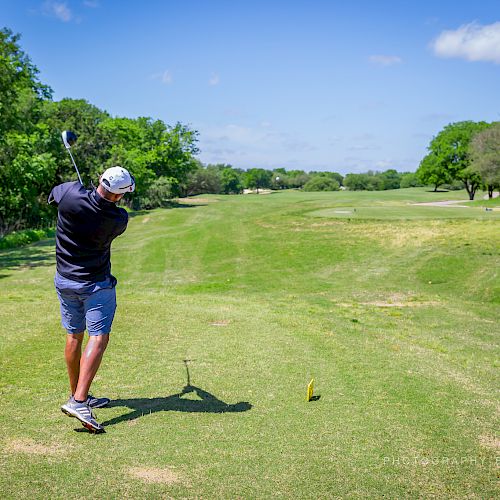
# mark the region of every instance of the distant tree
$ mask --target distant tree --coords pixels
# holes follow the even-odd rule
[[[289,187],[290,180],[288,175],[286,173],[285,169],[277,169],[272,172],[271,185],[272,189],[285,189]]]
[[[228,165],[227,167],[222,170],[220,179],[222,192],[226,194],[240,194],[243,190],[243,185],[241,179],[241,175]]]
[[[187,195],[208,194],[216,194],[221,193],[222,189],[221,184],[221,173],[217,168],[201,167],[191,172],[188,176],[186,192]]]
[[[481,179],[478,173],[469,166],[471,161],[469,147],[472,136],[490,126],[485,122],[462,121],[447,125],[437,136],[433,138],[428,148],[430,153],[424,158],[419,169],[419,175],[422,181],[427,182],[432,178],[435,185],[442,184],[456,178],[462,181],[469,195],[469,199],[473,200],[477,189],[481,184]],[[427,170],[431,175],[426,175]]]
[[[309,191],[313,192],[322,191],[339,191],[340,185],[338,181],[327,176],[323,175],[316,175],[311,177],[307,183],[303,187],[304,191]]]
[[[344,181],[344,186],[353,191],[364,190],[368,190],[370,187],[370,179],[368,174],[362,174],[350,173],[345,176]]]
[[[396,189],[400,188],[401,179],[401,175],[394,169],[389,169],[379,174],[382,184],[382,190]]]
[[[343,181],[344,179],[342,175],[336,172],[322,171],[310,171],[309,174],[311,176],[322,175],[332,179],[338,182],[339,186],[343,186]]]
[[[446,163],[438,156],[438,154],[432,151],[424,157],[420,164],[416,173],[417,177],[422,184],[427,185],[434,185],[434,193],[438,190],[439,186],[452,181],[451,173],[447,167]]]
[[[500,122],[496,122],[490,127],[476,134],[472,140],[471,145],[471,160],[472,158],[471,168],[478,173],[482,181],[488,192],[489,198],[492,198],[494,189],[500,187]]]
[[[410,172],[405,172],[407,173],[402,173],[401,176],[400,188],[403,188],[418,187],[423,185],[420,181],[416,173]]]
[[[247,170],[245,177],[245,184],[247,188],[260,190],[258,189],[270,188],[271,184],[272,172],[264,169],[258,168],[254,168]]]

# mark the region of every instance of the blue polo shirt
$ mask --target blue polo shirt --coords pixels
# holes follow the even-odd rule
[[[96,189],[90,190],[85,189],[79,182],[75,181],[61,184],[53,188],[47,202],[57,204],[58,210],[56,241],[56,254],[57,272],[62,276],[71,280],[87,283],[93,283],[105,280],[111,276],[110,249],[112,241],[126,230],[128,219],[128,213],[122,208],[100,196]]]

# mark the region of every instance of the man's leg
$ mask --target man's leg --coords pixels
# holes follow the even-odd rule
[[[65,356],[71,391],[71,394],[74,394],[77,388],[80,370],[80,365],[81,351],[84,333],[84,332],[74,334],[67,334],[66,337]]]
[[[86,347],[80,361],[78,382],[74,394],[74,399],[77,401],[86,401],[90,386],[100,365],[103,355],[109,340],[109,334],[98,335],[90,336]]]

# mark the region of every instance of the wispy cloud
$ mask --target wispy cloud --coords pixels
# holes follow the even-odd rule
[[[400,57],[393,55],[372,55],[368,58],[371,63],[376,65],[385,67],[394,65],[402,63],[402,59]]]
[[[214,86],[219,84],[220,83],[220,79],[218,74],[214,73],[213,72],[208,82],[210,84],[208,85]]]
[[[172,83],[173,83],[173,77],[172,73],[168,70],[164,70],[166,71],[155,73],[151,75],[151,79],[158,80],[160,80],[163,84],[168,85]]]
[[[170,71],[169,70],[165,70],[167,71],[164,71],[161,77],[161,79],[162,83],[167,84],[171,84],[173,81],[173,77]]]
[[[90,8],[96,8],[100,6],[99,1],[95,0],[85,0],[83,3],[84,6]]]
[[[461,58],[471,61],[479,61],[492,62],[500,64],[500,22],[496,22],[488,25],[481,25],[474,22],[461,26],[455,30],[447,30],[442,32],[432,43],[432,48],[437,56],[447,58]]]
[[[65,2],[60,2],[48,0],[43,3],[42,8],[43,13],[50,16],[58,19],[63,22],[70,22],[74,17],[70,9]]]

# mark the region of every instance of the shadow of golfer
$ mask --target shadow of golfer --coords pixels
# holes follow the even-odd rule
[[[192,385],[186,385],[181,392],[167,397],[149,398],[142,398],[120,399],[111,401],[106,407],[117,407],[126,406],[134,411],[101,423],[104,426],[114,425],[121,422],[134,420],[142,416],[161,411],[203,412],[212,413],[243,412],[251,409],[252,405],[247,402],[240,402],[233,404],[228,404],[220,400],[210,393]],[[182,396],[190,393],[196,393],[200,400],[183,399]]]

